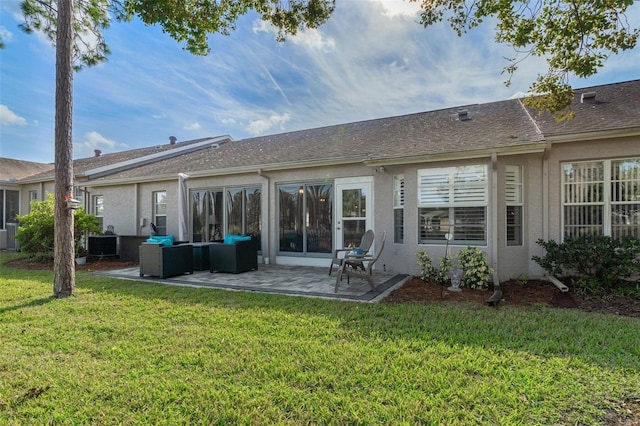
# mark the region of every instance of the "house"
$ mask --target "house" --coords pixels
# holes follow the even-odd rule
[[[239,140],[226,136],[177,143],[174,137],[168,144],[74,161],[77,192],[88,210],[121,235],[150,235],[152,222],[159,232],[194,242],[218,239],[225,234],[252,234],[260,238],[260,262],[328,267],[332,249],[356,242],[367,228],[374,229],[378,238],[385,231],[388,241],[377,265],[387,271],[419,274],[415,253],[426,248],[435,259],[466,246],[477,246],[485,251],[500,280],[521,276],[536,277],[544,272],[530,258],[541,253],[537,239],[559,240],[587,232],[599,232],[616,237],[624,235],[640,236],[640,80],[578,89],[572,107],[576,118],[562,122],[524,106],[519,98]],[[46,191],[53,192],[53,174],[50,170],[15,180],[20,190],[20,212],[27,212],[30,199],[42,199]]]
[[[17,182],[21,179],[47,171],[53,171],[53,164],[47,164],[4,158],[0,157],[0,249],[15,249],[19,248],[14,237],[17,231],[18,222],[15,216],[23,211],[20,209],[21,201],[21,185]],[[27,196],[35,196],[35,194],[27,193]]]

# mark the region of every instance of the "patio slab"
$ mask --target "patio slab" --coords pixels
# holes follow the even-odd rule
[[[264,265],[260,264],[257,271],[251,271],[239,274],[217,273],[211,273],[207,271],[196,271],[192,274],[187,274],[163,279],[148,276],[139,277],[139,267],[94,272],[94,274],[124,279],[182,286],[223,289],[225,290],[283,294],[294,296],[323,298],[356,301],[361,302],[376,302],[382,299],[394,289],[402,285],[410,276],[405,274],[392,274],[384,272],[374,272],[374,279],[376,290],[372,290],[365,280],[351,278],[349,285],[345,276],[337,292],[334,292],[337,273],[335,270],[330,277],[327,272],[329,268],[276,265]]]

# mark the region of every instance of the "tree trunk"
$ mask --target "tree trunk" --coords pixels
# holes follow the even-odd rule
[[[73,211],[66,208],[65,197],[74,196],[73,189],[72,130],[73,89],[72,49],[74,36],[73,23],[73,0],[58,0],[56,52],[55,140],[55,210],[54,217],[55,221],[54,232],[54,297],[67,297],[73,295],[75,288],[74,242],[74,220]]]

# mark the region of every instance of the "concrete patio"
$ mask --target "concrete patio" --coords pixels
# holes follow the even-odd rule
[[[410,277],[405,274],[394,274],[376,271],[373,276],[376,289],[372,290],[366,281],[361,279],[351,279],[349,285],[345,276],[338,290],[334,291],[337,273],[335,270],[329,277],[327,268],[275,265],[261,265],[257,271],[251,271],[238,274],[216,273],[211,273],[207,270],[163,279],[147,276],[140,278],[138,266],[124,269],[94,272],[93,274],[117,278],[181,286],[223,289],[233,291],[244,291],[279,294],[294,296],[322,298],[366,302],[376,302],[382,299],[394,289],[402,285]]]

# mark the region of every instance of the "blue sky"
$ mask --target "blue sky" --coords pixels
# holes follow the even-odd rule
[[[275,33],[254,15],[247,15],[238,22],[236,31],[229,36],[211,36],[212,53],[205,57],[193,56],[157,27],[147,27],[139,22],[115,23],[104,34],[112,53],[106,63],[76,73],[74,80],[74,158],[91,157],[95,148],[107,153],[166,143],[172,135],[180,141],[226,134],[237,139],[504,99],[526,92],[538,73],[546,70],[543,59],[529,58],[521,65],[509,88],[501,71],[508,64],[504,58],[513,56],[512,48],[494,43],[493,25],[485,23],[460,39],[445,23],[424,29],[417,21],[415,4],[392,0],[338,0],[336,9],[329,22],[316,31],[307,31],[282,43],[275,42]],[[27,35],[19,29],[19,0],[3,0],[0,7],[0,29],[6,46],[0,53],[0,156],[38,162],[54,162],[54,140],[55,50],[41,35]],[[588,80],[573,78],[570,83],[576,88],[640,78],[640,47],[610,58],[602,71]],[[640,27],[640,2],[635,2],[627,13],[633,26]]]

